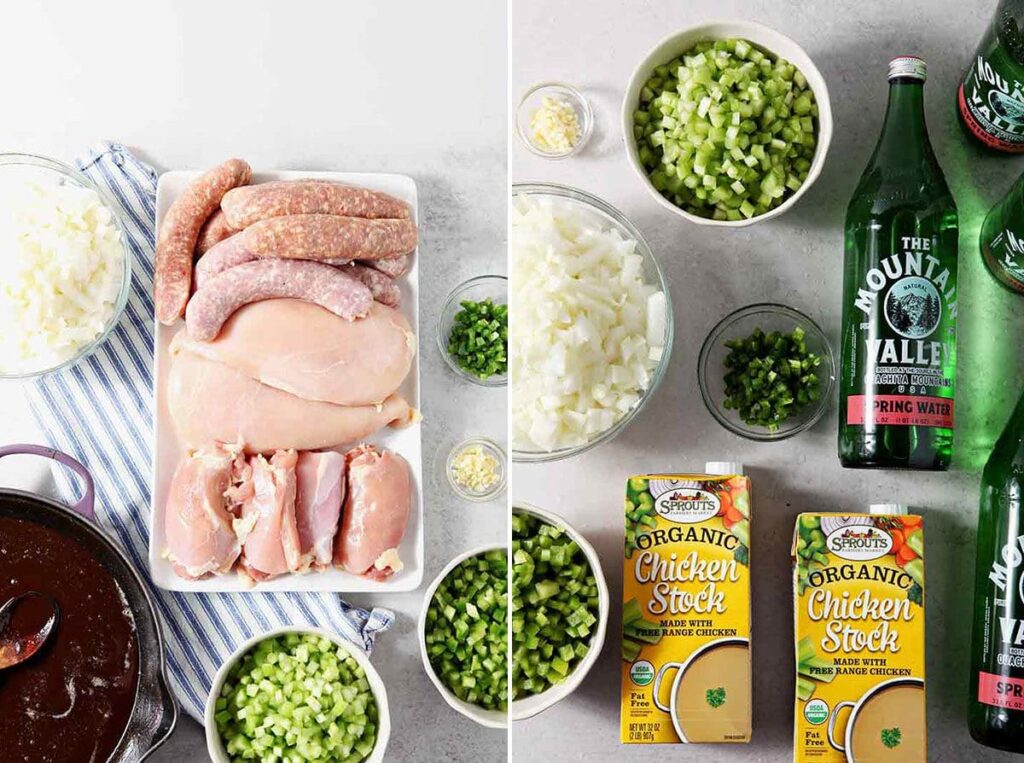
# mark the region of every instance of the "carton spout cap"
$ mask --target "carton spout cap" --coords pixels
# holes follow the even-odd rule
[[[871,504],[869,508],[869,513],[873,515],[905,515],[909,514],[909,508],[906,504],[890,503],[883,503],[879,504]]]
[[[705,473],[709,475],[717,476],[744,475],[744,468],[743,463],[722,461],[708,461],[705,466]]]

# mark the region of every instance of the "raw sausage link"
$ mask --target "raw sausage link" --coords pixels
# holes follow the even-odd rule
[[[196,289],[200,289],[212,278],[226,270],[256,259],[252,254],[241,245],[241,237],[237,234],[218,243],[203,255],[195,264],[194,277]]]
[[[375,300],[387,306],[395,308],[400,306],[401,296],[400,289],[389,276],[372,268],[357,263],[353,263],[342,270],[346,273],[351,273],[370,289],[372,295]]]
[[[245,304],[272,298],[296,298],[315,303],[343,318],[353,320],[365,316],[374,302],[369,288],[357,279],[337,268],[313,262],[263,260],[239,265],[221,273],[207,281],[188,303],[186,314],[186,325],[190,337],[197,341],[210,341],[216,337],[227,318]]]
[[[375,269],[393,278],[398,278],[408,272],[411,259],[410,255],[403,255],[397,258],[393,258],[374,260],[369,260],[362,263]]]
[[[260,220],[288,215],[309,214],[322,214],[366,218],[388,218],[405,219],[410,217],[410,210],[407,204],[387,194],[367,189],[320,180],[298,180],[269,182],[230,191],[220,203],[232,227],[240,230]]]
[[[256,259],[254,255],[243,247],[240,239],[237,234],[214,246],[196,262],[194,272],[194,281],[196,289],[200,289],[213,277],[229,269]],[[317,260],[319,263],[338,267],[348,266],[352,262],[346,258]]]
[[[198,255],[202,255],[218,243],[234,235],[237,231],[228,224],[226,217],[221,209],[216,209],[200,230],[195,252]]]
[[[169,326],[182,315],[191,292],[192,263],[200,228],[216,209],[224,195],[230,189],[246,183],[251,179],[251,167],[242,159],[231,159],[202,175],[190,184],[170,206],[161,225],[156,245],[154,293],[156,318]]]
[[[375,220],[327,215],[292,215],[258,221],[240,233],[246,248],[259,258],[279,258],[317,260],[341,258],[373,260],[396,257],[413,251],[417,244],[417,228],[411,220],[379,219]]]

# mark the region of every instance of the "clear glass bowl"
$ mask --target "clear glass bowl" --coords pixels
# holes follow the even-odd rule
[[[579,189],[554,183],[515,183],[512,187],[513,199],[520,196],[554,197],[580,205],[601,217],[625,237],[636,241],[636,251],[643,259],[642,269],[645,282],[653,284],[665,295],[666,312],[662,356],[652,372],[649,387],[643,391],[637,404],[610,428],[596,435],[586,443],[549,451],[534,451],[518,449],[512,445],[512,462],[548,462],[576,456],[610,440],[626,428],[643,409],[656,391],[666,372],[670,361],[674,330],[674,320],[668,282],[660,266],[639,230],[617,209],[595,196]],[[514,321],[515,317],[510,310],[510,320]]]
[[[516,110],[515,121],[517,135],[528,150],[540,157],[551,159],[563,159],[580,152],[589,140],[593,130],[594,114],[590,103],[580,91],[569,85],[556,82],[546,82],[533,86],[522,96]],[[569,150],[562,152],[553,152],[544,150],[535,145],[531,137],[530,123],[534,112],[540,107],[544,97],[551,97],[567,102],[575,112],[579,123],[580,133],[575,144]]]
[[[447,365],[459,376],[475,384],[490,387],[504,386],[507,382],[507,374],[497,375],[485,378],[474,375],[461,368],[448,352],[448,344],[456,314],[462,309],[460,303],[467,300],[477,302],[489,298],[496,304],[507,304],[508,300],[507,278],[499,275],[486,275],[473,278],[456,287],[449,295],[441,311],[437,325],[437,342],[438,348]]]
[[[830,343],[821,328],[809,317],[797,310],[780,304],[760,303],[747,306],[727,315],[713,328],[704,341],[698,357],[698,382],[702,398],[708,410],[721,425],[733,433],[754,441],[776,441],[791,437],[813,426],[828,408],[831,402],[836,370],[835,359]],[[802,408],[782,424],[778,430],[770,433],[766,428],[745,424],[736,410],[724,408],[725,392],[725,370],[724,361],[729,352],[724,342],[735,339],[745,339],[759,326],[765,333],[773,331],[790,332],[799,326],[804,330],[808,350],[823,358],[818,370],[820,382],[820,394],[818,400]]]
[[[16,153],[0,153],[0,184],[37,181],[67,183],[88,188],[96,192],[105,206],[110,210],[111,217],[120,234],[123,250],[123,270],[122,281],[112,314],[100,333],[90,342],[84,345],[69,359],[56,365],[18,373],[0,373],[0,380],[13,379],[32,379],[70,367],[93,353],[108,337],[121,318],[128,301],[131,283],[131,265],[125,228],[114,201],[106,191],[95,184],[75,168],[62,162],[40,156]]]
[[[487,502],[497,497],[505,490],[507,482],[507,468],[505,451],[496,442],[484,437],[472,437],[455,445],[451,450],[445,462],[445,472],[449,486],[457,496],[471,502]],[[489,455],[494,458],[497,463],[498,479],[492,486],[483,491],[475,491],[458,483],[453,475],[453,465],[456,457],[464,450],[475,446],[481,448],[484,454]]]

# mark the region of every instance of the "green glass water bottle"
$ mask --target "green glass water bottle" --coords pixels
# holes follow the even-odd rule
[[[1024,295],[1024,175],[1017,181],[1005,197],[990,210],[983,223],[980,238],[980,247],[985,264],[996,279],[1010,290]]]
[[[946,470],[952,458],[956,348],[958,220],[955,204],[930,144],[923,111],[924,60],[904,55],[889,64],[889,100],[881,136],[849,204],[846,215],[839,443],[842,466]]]
[[[973,738],[983,745],[1024,754],[1024,533],[1022,503],[1024,487],[1024,398],[1023,394],[982,472],[980,509],[978,523],[970,686],[969,729]]]
[[[981,42],[959,86],[957,97],[957,113],[965,132],[982,146],[997,152],[1012,153],[1024,152],[1024,37],[1021,27],[1024,22],[1024,0],[1001,0]]]

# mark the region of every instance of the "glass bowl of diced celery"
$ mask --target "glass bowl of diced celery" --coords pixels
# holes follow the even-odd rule
[[[833,129],[828,91],[824,80],[808,55],[791,39],[761,24],[737,20],[708,23],[678,31],[662,39],[635,68],[623,100],[621,118],[628,160],[658,204],[690,221],[707,226],[740,227],[776,217],[791,209],[816,180],[824,165]]]
[[[707,334],[698,356],[698,384],[705,406],[717,422],[732,433],[751,440],[766,442],[786,439],[812,427],[831,406],[836,367],[834,354],[827,337],[815,321],[797,309],[773,303],[760,303],[747,306],[728,314]]]
[[[438,320],[436,338],[439,351],[449,367],[455,374],[470,382],[487,387],[499,387],[507,384],[507,307],[508,299],[507,278],[500,275],[485,275],[472,278],[454,288],[445,301]]]
[[[597,552],[580,532],[555,513],[520,502],[513,506],[512,527],[512,654],[511,719],[520,720],[537,715],[567,697],[577,689],[599,657],[605,638],[610,607],[610,597]]]
[[[426,590],[418,625],[419,646],[425,672],[447,704],[459,713],[487,728],[506,728],[508,723],[507,640],[507,592],[508,554],[504,544],[488,544],[460,554],[449,562]]]
[[[245,759],[277,759],[284,747],[306,760],[329,759],[382,763],[390,736],[390,715],[385,685],[363,650],[342,637],[323,628],[286,626],[260,634],[242,643],[222,665],[214,678],[206,704],[204,721],[208,752],[213,763],[225,763]]]

